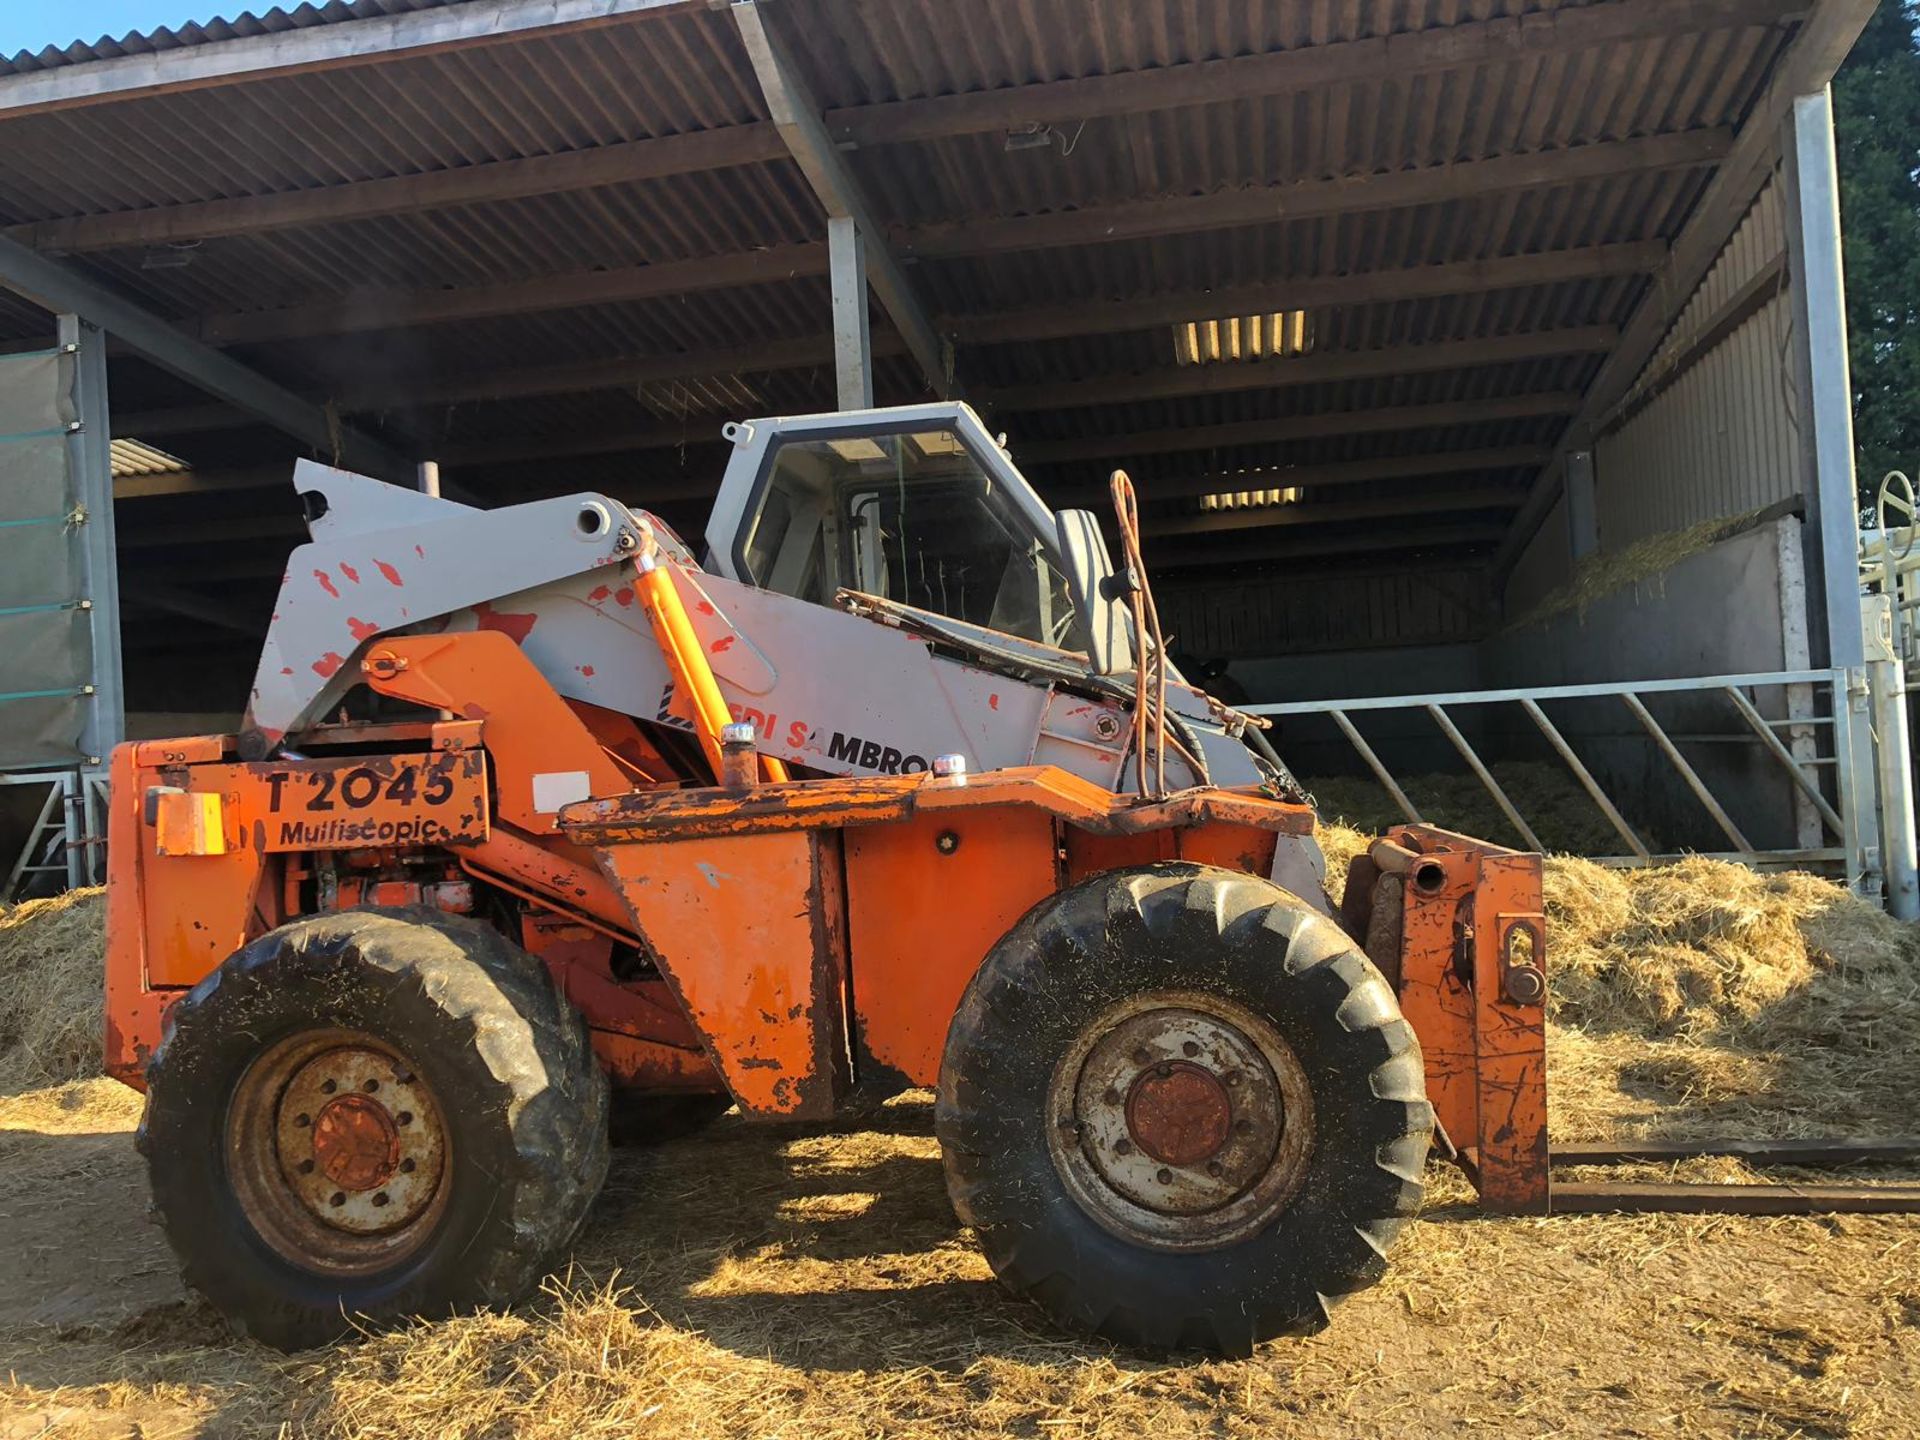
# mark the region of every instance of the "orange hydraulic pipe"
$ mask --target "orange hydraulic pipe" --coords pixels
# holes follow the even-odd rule
[[[654,553],[648,550],[639,558],[636,590],[672,672],[691,699],[695,714],[695,729],[717,782],[723,774],[721,731],[733,718],[670,575]],[[789,777],[783,761],[767,756],[763,761],[769,780],[784,781]]]

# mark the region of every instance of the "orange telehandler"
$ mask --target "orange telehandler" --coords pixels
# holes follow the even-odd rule
[[[700,561],[660,520],[593,493],[482,511],[305,462],[295,472],[312,536],[290,559],[241,733],[128,744],[113,755],[107,988],[110,1070],[148,1094],[140,1135],[161,1220],[190,1280],[243,1330],[284,1348],[326,1341],[347,1321],[513,1301],[549,1270],[580,1227],[608,1166],[609,1107],[644,1127],[687,1129],[733,1104],[750,1120],[825,1119],[855,1099],[931,1086],[951,1200],[1005,1283],[1065,1325],[1146,1347],[1244,1352],[1263,1338],[1318,1328],[1337,1299],[1380,1278],[1393,1237],[1416,1209],[1436,1132],[1497,1209],[1545,1208],[1544,937],[1539,859],[1416,826],[1356,862],[1342,914],[1328,904],[1310,804],[1253,721],[1188,686],[1166,661],[1142,568],[1129,486],[1115,479],[1125,553],[1116,571],[1092,513],[1049,511],[970,409],[928,406],[738,423]]]

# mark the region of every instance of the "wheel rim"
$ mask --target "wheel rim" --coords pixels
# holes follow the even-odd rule
[[[1087,1024],[1055,1070],[1049,1094],[1049,1145],[1056,1168],[1077,1204],[1112,1234],[1153,1249],[1206,1250],[1234,1245],[1268,1225],[1296,1194],[1314,1143],[1313,1104],[1307,1078],[1292,1050],[1269,1021],[1234,1001],[1199,993],[1165,992],[1129,998]]]
[[[358,1031],[330,1030],[288,1037],[252,1063],[234,1091],[226,1125],[226,1162],[232,1187],[255,1232],[285,1258],[317,1274],[354,1275],[384,1270],[409,1256],[429,1239],[445,1207],[451,1144],[435,1093],[400,1051]]]

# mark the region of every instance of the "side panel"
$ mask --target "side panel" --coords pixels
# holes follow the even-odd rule
[[[1540,856],[1505,851],[1443,832],[1415,829],[1393,837],[1421,854],[1405,885],[1400,995],[1403,1012],[1422,1043],[1429,1098],[1440,1122],[1471,1168],[1484,1205],[1501,1213],[1545,1213],[1549,1185],[1544,1006],[1509,984],[1510,966],[1545,973],[1545,923],[1542,908]]]
[[[606,846],[597,852],[601,864],[623,894],[638,927],[743,1113],[767,1118],[822,1119],[833,1114],[838,1080],[845,1073],[844,950],[838,916],[840,859],[836,832],[791,831],[685,841]]]
[[[1053,820],[1042,812],[998,807],[924,815],[899,823],[847,830],[845,840],[855,1039],[863,1081],[872,1066],[879,1076],[924,1086],[936,1083],[949,1024],[965,987],[989,951],[1033,905],[1055,890],[1061,875]]]

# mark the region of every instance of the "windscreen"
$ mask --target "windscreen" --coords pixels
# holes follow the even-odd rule
[[[1021,638],[1063,648],[1076,648],[1072,601],[1048,540],[1025,509],[994,480],[951,431],[937,429],[910,433],[786,441],[778,447],[743,553],[750,580],[764,588],[827,605],[839,588],[858,590]]]

